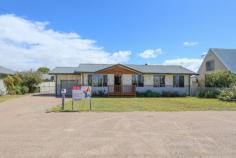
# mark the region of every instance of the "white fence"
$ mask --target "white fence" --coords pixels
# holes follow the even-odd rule
[[[40,94],[47,95],[55,95],[55,82],[44,82],[39,85],[40,90]]]

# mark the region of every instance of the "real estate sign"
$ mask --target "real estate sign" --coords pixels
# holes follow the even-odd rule
[[[91,86],[74,86],[72,89],[72,99],[74,100],[78,100],[91,98],[92,90]]]

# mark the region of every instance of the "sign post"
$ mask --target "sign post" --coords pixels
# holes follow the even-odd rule
[[[62,97],[62,110],[64,110],[64,105],[65,99],[66,89],[62,89],[61,91]]]
[[[91,99],[92,91],[91,86],[74,86],[72,89],[72,111],[74,108],[74,101],[79,100],[86,99],[90,99],[90,103],[89,107],[90,105],[90,110],[92,109],[91,104]]]
[[[91,96],[89,100],[90,104],[90,112],[92,110],[91,101]]]

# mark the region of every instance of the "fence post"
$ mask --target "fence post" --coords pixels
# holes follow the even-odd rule
[[[90,97],[89,101],[90,99],[89,103],[90,101],[90,112],[92,110],[91,99]]]

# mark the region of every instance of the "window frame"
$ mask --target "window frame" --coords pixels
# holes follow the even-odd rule
[[[93,75],[92,74],[88,74],[88,86],[93,86]]]
[[[103,75],[103,87],[109,86],[108,85],[108,75]]]
[[[157,74],[153,75],[153,87],[165,87],[165,75],[163,74]],[[157,83],[156,81],[157,78]]]
[[[173,75],[173,87],[175,87],[184,88],[185,86],[185,75],[177,74],[175,75]],[[181,82],[182,80],[182,84]]]
[[[133,74],[132,77],[132,85],[134,85],[138,87],[144,87],[144,75],[142,74]]]
[[[213,60],[208,60],[210,61],[206,61],[205,65],[206,67],[206,71],[214,71],[215,69],[215,61]]]
[[[96,74],[92,75],[92,86],[97,87],[107,87],[108,85],[108,75],[106,74]]]

